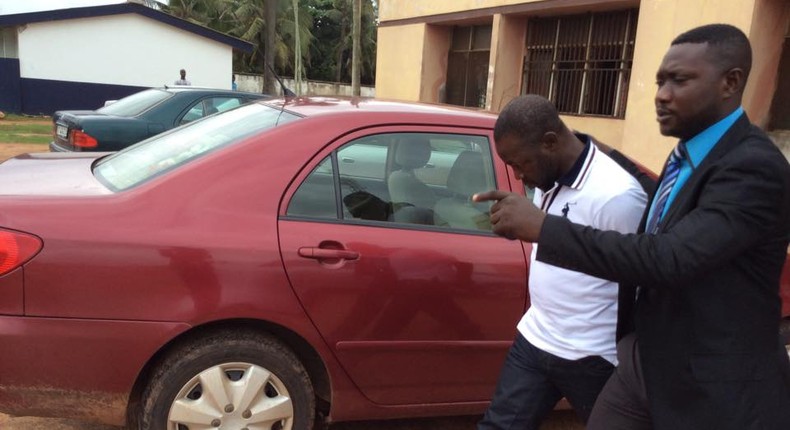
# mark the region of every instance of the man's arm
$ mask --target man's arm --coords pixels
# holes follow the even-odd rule
[[[525,199],[515,194],[496,191],[475,195],[477,201],[498,200],[492,207],[492,224],[494,232],[502,236],[539,243],[537,259],[550,264],[610,280],[652,287],[671,287],[685,282],[704,272],[728,262],[756,243],[777,234],[784,234],[788,211],[787,206],[790,201],[790,177],[785,160],[769,159],[752,151],[742,151],[726,166],[722,166],[708,180],[695,208],[667,231],[657,235],[641,234],[623,234],[611,231],[602,231],[572,223],[560,217],[545,214]]]
[[[710,178],[694,209],[685,215],[667,231],[657,235],[643,234],[624,235],[616,232],[596,230],[571,223],[559,217],[548,216],[539,231],[537,260],[607,279],[646,287],[669,288],[680,285],[701,274],[727,264],[743,252],[758,243],[774,236],[785,234],[782,230],[787,222],[787,203],[790,199],[790,182],[786,165],[747,155],[738,162],[722,169]]]

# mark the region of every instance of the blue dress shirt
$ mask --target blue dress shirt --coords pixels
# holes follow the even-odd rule
[[[677,180],[672,189],[662,212],[661,217],[663,218],[677,195],[685,184],[695,168],[699,165],[715,146],[722,137],[732,126],[744,112],[742,107],[738,107],[736,110],[718,122],[709,127],[692,138],[685,143],[687,157],[683,158]],[[654,209],[655,198],[651,204],[650,217]]]

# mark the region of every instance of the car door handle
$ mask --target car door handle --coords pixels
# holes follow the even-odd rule
[[[298,255],[305,258],[318,259],[331,259],[354,260],[359,258],[359,252],[340,249],[328,249],[316,247],[302,247],[298,249]]]

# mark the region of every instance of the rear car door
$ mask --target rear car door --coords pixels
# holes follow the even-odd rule
[[[359,131],[329,145],[304,169],[284,196],[279,222],[281,252],[288,276],[306,311],[352,380],[366,397],[375,403],[389,405],[489,400],[504,357],[515,333],[515,325],[525,310],[527,277],[524,248],[520,242],[503,239],[490,234],[489,205],[471,204],[469,194],[495,188],[510,189],[506,168],[492,152],[493,140],[488,130],[415,127],[398,127]]]

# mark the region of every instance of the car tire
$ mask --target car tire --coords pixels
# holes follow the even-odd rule
[[[270,423],[272,430],[312,430],[315,413],[315,396],[308,374],[296,355],[284,344],[267,335],[251,331],[223,330],[198,339],[172,351],[154,371],[141,399],[140,415],[136,420],[138,430],[189,430],[192,422],[192,430],[203,426],[244,429],[257,423]]]

